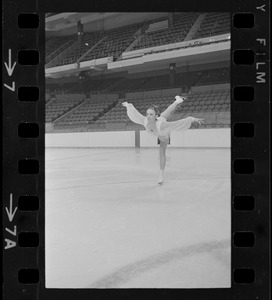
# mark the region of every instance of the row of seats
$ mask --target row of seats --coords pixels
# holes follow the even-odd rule
[[[46,94],[45,96],[45,100],[47,104],[51,99],[51,95],[50,94]]]
[[[132,123],[121,122],[119,117],[115,122],[107,123],[106,121],[99,123],[88,122],[72,123],[73,122],[68,123],[54,124],[54,131],[59,132],[74,132],[83,131],[81,132],[88,131],[112,131],[116,130],[120,131],[133,130],[137,129],[144,130],[143,126]],[[229,128],[231,123],[230,116],[230,112],[194,112],[192,113],[186,113],[181,116],[178,116],[177,119],[184,118],[188,116],[193,116],[197,118],[203,118],[205,123],[200,126],[197,124],[192,124],[191,129],[198,128]]]
[[[128,126],[132,129],[140,126],[130,121],[127,115],[126,110],[122,105],[122,102],[127,100],[132,103],[144,116],[148,107],[153,104],[158,104],[162,112],[164,110],[174,101],[174,95],[151,97],[153,98],[133,99],[133,93],[129,99],[120,99],[116,106],[116,101],[104,99],[103,102],[91,100],[87,100],[77,108],[67,115],[54,123],[55,128],[69,128],[74,125],[75,130],[81,126],[81,130],[84,130],[83,126],[87,126],[89,131],[93,127],[94,129],[103,128],[112,129],[119,125],[123,127]],[[188,116],[192,116],[205,119],[205,123],[202,127],[230,127],[230,107],[229,90],[214,90],[212,91],[200,91],[192,92],[186,101],[181,104],[168,119],[170,121],[174,121]],[[52,122],[52,116],[50,117],[47,110],[47,115],[46,122]],[[68,111],[72,109],[71,105],[68,110]],[[208,94],[209,98],[205,99]],[[112,123],[112,127],[108,126]],[[63,110],[61,113],[64,114]]]
[[[139,41],[133,48],[133,50],[158,46],[178,42],[182,42],[195,22],[199,14],[195,13],[196,14],[174,15],[173,25],[166,29],[149,33],[145,33],[143,37]],[[157,20],[152,23],[159,21]]]
[[[230,14],[228,13],[207,13],[198,30],[194,35],[192,39],[203,38],[209,36],[218,35],[231,32],[230,31]]]
[[[56,94],[55,97],[58,103],[59,102],[69,102],[73,101],[78,102],[82,100],[84,100],[85,96],[83,94],[77,93],[79,94]]]
[[[188,96],[188,100],[183,103],[182,105],[177,108],[176,113],[179,113],[185,111],[226,111],[230,109],[230,93],[229,89],[225,90],[221,89],[223,90],[213,90],[202,92],[193,92]]]
[[[105,110],[110,110],[115,104],[116,100],[118,96],[116,95],[108,95],[104,94],[106,95],[96,95],[98,96],[93,95],[90,100],[86,100],[85,102],[78,106],[78,108],[70,113],[69,113],[64,117],[60,120],[56,122],[59,124],[63,124],[62,125],[74,123],[78,124],[82,123],[86,123],[90,121],[93,121],[93,119],[97,118],[105,112]]]
[[[70,40],[71,40],[72,36],[68,36],[52,37],[46,41],[46,56],[51,54],[53,52],[59,47],[63,44]]]
[[[54,37],[47,41],[46,44],[46,64],[48,63],[58,55],[64,51],[64,50],[70,46],[77,40],[77,36],[66,36],[62,37]]]
[[[174,115],[181,115],[188,112],[225,112],[230,111],[230,97],[229,90],[223,90],[219,91],[195,92],[197,93],[192,92],[186,101],[176,109]],[[110,123],[115,123],[130,122],[125,109],[120,102],[127,101],[133,103],[139,112],[145,115],[146,111],[148,107],[154,104],[159,105],[162,112],[174,101],[174,95],[170,96],[164,97],[159,96],[150,98],[136,99],[125,99],[121,101],[111,110],[103,116],[96,122],[97,124]]]
[[[61,59],[53,63],[53,66],[75,63],[79,58],[86,54],[82,59],[83,61],[112,56],[117,59],[132,43],[136,38],[135,32],[143,25],[140,23],[102,32],[89,32],[85,33],[82,39],[82,43],[78,43],[70,52]],[[130,50],[134,50],[180,42],[183,41],[200,14],[198,13],[188,13],[184,14],[174,13],[173,25],[170,28],[154,32],[146,32]],[[199,29],[192,38],[193,39],[230,32],[230,22],[229,14],[225,13],[207,13]],[[47,42],[46,49],[46,61],[47,63],[74,43],[78,37],[74,34],[73,36],[61,37],[54,37]],[[148,22],[151,24],[158,21],[158,20]],[[94,46],[94,49],[90,49]]]
[[[85,33],[82,38],[82,42],[77,44],[77,46],[68,54],[64,56],[62,60],[54,63],[54,66],[74,63],[78,60],[85,54],[81,61],[86,61],[99,58],[105,57],[114,56],[118,57],[128,46],[132,42],[134,38],[134,34],[139,27],[139,24],[135,24],[124,27],[103,32],[93,32]],[[95,47],[92,49],[90,48]]]
[[[55,95],[56,99],[52,101],[46,105],[46,122],[52,122],[59,118],[66,113],[73,109],[82,102],[84,101],[85,96],[83,95]]]
[[[71,64],[76,62],[81,56],[92,48],[103,36],[103,34],[99,32],[95,32],[93,33],[85,33],[84,35],[81,44],[78,40],[76,47],[68,54],[63,57],[61,61],[55,63],[54,66],[61,65]]]
[[[118,58],[126,49],[132,42],[134,39],[134,35],[141,25],[136,24],[135,25],[131,25],[116,29],[106,31],[105,34],[107,38],[90,52],[90,53],[86,55],[82,61],[86,61],[100,58],[113,56],[114,58]]]

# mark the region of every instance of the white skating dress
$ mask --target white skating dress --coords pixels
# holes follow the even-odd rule
[[[144,126],[147,132],[154,135],[160,139],[162,141],[168,141],[171,131],[184,131],[190,128],[192,123],[196,119],[193,117],[189,117],[175,121],[171,122],[169,122],[163,117],[158,117],[156,121],[156,129],[152,131],[147,126],[148,121],[146,117],[141,114],[133,105],[134,104],[127,104],[126,109],[127,107],[127,114],[131,121],[133,121],[133,122]]]

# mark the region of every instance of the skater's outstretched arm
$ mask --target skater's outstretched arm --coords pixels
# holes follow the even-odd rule
[[[183,131],[189,129],[193,123],[198,123],[196,124],[200,125],[204,123],[204,119],[197,118],[191,117],[186,117],[188,118],[178,120],[173,122],[168,122],[166,121],[161,123],[160,130],[162,131],[166,130],[167,131]]]
[[[127,114],[131,121],[133,121],[135,123],[142,125],[144,125],[145,119],[145,118],[133,105],[133,104],[127,102],[123,102],[122,105],[127,108]]]
[[[169,118],[170,115],[175,111],[176,107],[186,99],[185,97],[177,96],[175,96],[175,100],[176,99],[166,110],[161,113],[161,117],[164,117],[165,119]]]

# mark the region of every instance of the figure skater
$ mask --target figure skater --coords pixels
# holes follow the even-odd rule
[[[171,122],[168,122],[167,119],[180,103],[181,103],[187,98],[179,96],[175,96],[175,101],[164,111],[160,114],[158,106],[154,105],[150,106],[146,112],[146,117],[141,114],[132,104],[127,102],[123,102],[122,105],[127,108],[127,115],[133,122],[145,126],[146,131],[154,135],[159,139],[160,143],[160,170],[158,182],[159,184],[163,183],[165,164],[166,166],[166,149],[169,142],[170,134],[171,131],[183,131],[189,129],[194,122],[200,124],[204,123],[202,119],[191,117],[186,118]]]

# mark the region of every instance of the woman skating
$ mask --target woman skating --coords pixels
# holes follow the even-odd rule
[[[186,98],[178,96],[175,97],[176,100],[164,111],[160,114],[159,108],[155,104],[149,107],[146,112],[146,117],[139,113],[135,107],[131,103],[125,102],[121,104],[127,108],[127,112],[128,116],[133,122],[145,126],[146,131],[156,136],[160,141],[160,170],[158,182],[160,184],[162,184],[164,175],[164,171],[166,162],[166,151],[167,145],[169,141],[171,131],[183,131],[189,129],[194,122],[200,124],[204,123],[202,119],[191,117],[186,118],[171,122],[168,122],[167,119],[180,103],[182,103]]]

